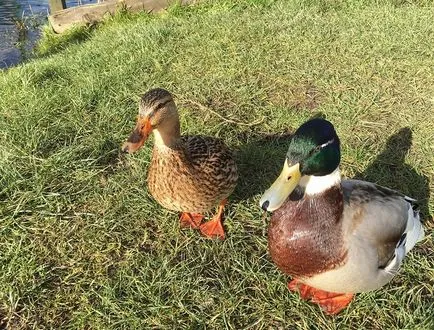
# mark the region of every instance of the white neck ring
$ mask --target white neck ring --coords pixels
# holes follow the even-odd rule
[[[313,195],[321,193],[340,183],[341,181],[341,177],[340,172],[338,167],[332,173],[324,176],[303,176],[298,184],[305,189],[305,194],[309,195]]]

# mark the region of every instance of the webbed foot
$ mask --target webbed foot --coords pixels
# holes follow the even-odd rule
[[[314,288],[302,283],[298,279],[294,279],[288,283],[288,290],[299,293],[301,298],[305,300],[310,300],[320,306],[326,314],[331,315],[337,314],[348,306],[355,294],[350,294],[329,292],[321,290]]]
[[[204,217],[202,214],[198,213],[194,213],[182,212],[181,216],[180,217],[180,227],[183,228],[187,228],[187,227],[195,229],[199,228],[200,225]]]
[[[222,219],[224,207],[227,201],[226,202],[226,199],[221,202],[219,206],[218,213],[209,221],[203,224],[199,228],[202,234],[203,235],[208,238],[218,238],[222,240],[226,239],[225,238],[225,234],[222,223]]]

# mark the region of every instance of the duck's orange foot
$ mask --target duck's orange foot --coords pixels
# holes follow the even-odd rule
[[[295,279],[288,283],[288,289],[294,292],[299,292],[301,298],[305,300],[311,300],[322,308],[325,313],[329,315],[333,315],[337,314],[348,306],[355,294],[346,294],[330,292],[325,291],[314,288],[304,284]]]
[[[203,224],[199,228],[202,234],[203,235],[208,238],[218,238],[222,240],[226,239],[225,238],[225,235],[222,223],[222,220],[224,207],[227,201],[225,199],[220,202],[220,203],[217,214],[209,221]]]
[[[348,294],[334,293],[318,290],[318,294],[317,292],[312,299],[313,302],[318,304],[322,308],[325,313],[329,315],[333,315],[337,314],[348,306],[352,300],[355,294]]]
[[[203,215],[198,213],[194,213],[182,212],[181,216],[180,217],[180,226],[181,228],[185,228],[187,227],[195,229],[199,228],[200,225],[204,217]]]
[[[294,279],[288,283],[288,289],[293,292],[298,292],[300,296],[303,300],[310,300],[313,296],[313,294],[316,289],[302,283],[298,280]]]
[[[199,228],[203,236],[207,237],[208,238],[218,238],[222,240],[226,239],[225,238],[225,234],[224,231],[220,217],[214,217],[213,219],[203,224]]]

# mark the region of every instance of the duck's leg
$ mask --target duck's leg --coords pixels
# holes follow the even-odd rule
[[[301,298],[305,300],[310,300],[320,306],[326,314],[332,315],[337,314],[348,306],[355,294],[348,294],[329,292],[317,289],[314,288],[302,283],[296,279],[294,279],[288,283],[288,289],[294,292],[299,292]]]
[[[222,240],[225,238],[225,235],[222,223],[222,218],[224,207],[227,201],[225,198],[220,204],[218,210],[217,214],[209,221],[201,225],[200,228],[201,233],[206,237],[211,238],[218,238]]]
[[[199,228],[200,225],[204,217],[202,214],[198,213],[194,213],[182,212],[180,216],[180,226],[181,228],[185,228],[187,227],[195,229]]]

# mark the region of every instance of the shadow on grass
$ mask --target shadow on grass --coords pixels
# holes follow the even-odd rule
[[[277,177],[281,171],[290,140],[293,132],[285,131],[280,133],[270,134],[253,135],[253,142],[247,143],[241,146],[235,153],[239,174],[239,180],[233,196],[234,201],[239,201],[251,198],[253,196],[263,193]],[[242,140],[248,135],[252,137],[251,132],[242,132],[239,139]]]
[[[236,150],[236,159],[238,167],[239,175],[237,186],[232,196],[235,201],[241,201],[263,193],[273,183],[280,173],[282,169],[291,138],[296,129],[293,130],[289,129],[279,133],[257,134],[246,131],[239,133],[239,141],[247,140],[247,137],[253,137],[253,142],[246,143]],[[321,112],[316,112],[309,119],[320,118],[326,119],[325,114]]]
[[[430,218],[428,206],[428,202],[430,194],[429,189],[429,181],[427,177],[416,172],[414,168],[405,163],[405,158],[412,144],[412,133],[409,127],[405,127],[398,131],[389,138],[384,150],[364,171],[356,174],[354,178],[373,182],[383,186],[397,190],[412,198],[417,199],[423,221]]]

